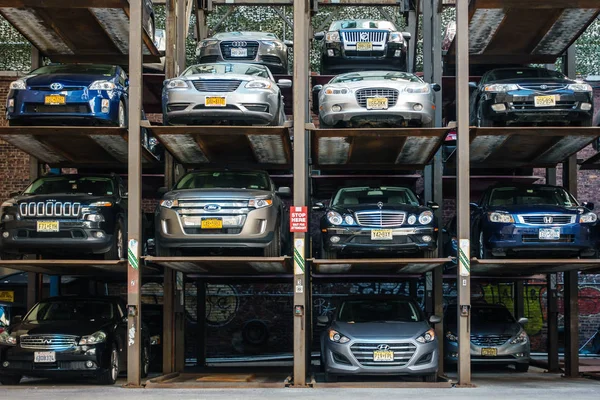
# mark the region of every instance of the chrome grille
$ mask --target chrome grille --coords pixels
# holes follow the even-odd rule
[[[402,212],[386,211],[373,211],[371,212],[358,212],[355,214],[356,216],[357,223],[362,226],[373,227],[393,227],[402,225],[406,217],[406,213]]]
[[[522,89],[531,90],[535,91],[546,92],[565,89],[567,86],[563,84],[553,84],[547,83],[549,84],[523,84],[519,85]],[[544,86],[544,88],[541,87]]]
[[[511,337],[511,335],[505,335],[471,335],[471,342],[475,345],[484,347],[487,346],[500,346],[507,342]]]
[[[519,222],[527,224],[538,225],[563,225],[568,224],[575,223],[576,219],[576,215],[518,215]]]
[[[394,352],[394,361],[382,362],[377,362],[373,361],[373,354],[381,344],[379,343],[356,343],[351,346],[351,350],[353,355],[360,364],[366,366],[378,366],[382,367],[391,366],[397,367],[406,365],[410,360],[416,351],[416,347],[413,343],[407,342],[403,342],[401,343],[387,343],[389,350]]]
[[[388,107],[392,107],[396,105],[399,93],[397,89],[379,88],[369,88],[367,89],[360,89],[356,91],[355,96],[359,105],[364,108],[368,107],[367,106],[367,98],[388,98]]]
[[[240,86],[241,82],[240,80],[214,79],[208,80],[194,80],[193,84],[196,89],[201,92],[233,92]]]
[[[81,204],[78,202],[24,202],[19,204],[19,212],[22,217],[70,217],[75,218],[79,216],[81,209]]]
[[[383,31],[342,31],[342,37],[344,42],[348,43],[367,42],[378,43],[382,43],[386,41],[387,32]]]
[[[77,336],[50,334],[48,335],[22,335],[19,339],[21,348],[40,350],[54,350],[56,351],[69,349],[75,347],[77,344]]]
[[[256,41],[251,41],[238,40],[234,41],[224,41],[220,43],[220,47],[223,59],[228,60],[254,60],[258,52],[259,47],[259,43]],[[247,57],[231,57],[231,48],[235,48],[247,48]],[[238,44],[245,44],[246,44],[241,46]]]

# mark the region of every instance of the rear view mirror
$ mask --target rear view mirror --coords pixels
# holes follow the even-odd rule
[[[409,32],[402,32],[402,36],[406,41],[410,41],[412,38],[412,34]]]
[[[518,323],[521,325],[524,325],[528,323],[528,318],[523,318],[525,317],[518,319]]]
[[[291,194],[291,189],[288,187],[281,187],[277,190],[277,194],[283,196],[290,196]]]
[[[473,210],[478,209],[479,207],[477,203],[470,203],[470,209]]]
[[[431,83],[431,87],[433,91],[438,92],[441,90],[441,86],[437,83],[433,83],[432,85]]]
[[[322,211],[326,208],[324,204],[322,202],[318,202],[316,203],[315,203],[313,207],[312,206],[313,211]]]
[[[591,210],[593,210],[595,206],[593,202],[583,202],[582,205],[588,209]],[[12,194],[11,197],[13,197]]]
[[[314,39],[319,41],[323,40],[325,36],[325,32],[321,31],[320,32],[316,32],[314,35]]]
[[[293,47],[293,41],[289,40],[284,40],[284,44],[288,47]]]
[[[323,86],[323,85],[318,84],[320,85],[317,85],[313,86],[313,90],[312,88],[313,93],[318,93],[322,90]]]
[[[440,316],[436,315],[432,315],[431,317],[430,315],[429,322],[432,324],[437,324],[441,322],[442,320],[442,318]]]
[[[472,89],[476,89],[477,87],[477,83],[475,82],[469,82],[469,88]]]
[[[324,317],[323,315],[317,317],[317,325],[320,326],[326,326],[329,322],[329,317],[325,315]]]
[[[292,86],[292,81],[288,79],[280,79],[277,84],[280,88],[291,88]]]

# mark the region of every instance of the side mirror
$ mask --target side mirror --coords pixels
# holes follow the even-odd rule
[[[277,84],[280,88],[291,88],[292,86],[292,81],[288,79],[280,79]]]
[[[412,38],[412,34],[409,32],[402,32],[402,36],[406,41],[410,41]]]
[[[319,41],[323,40],[325,36],[325,32],[321,31],[320,32],[316,32],[314,35],[314,39]]]
[[[319,202],[315,203],[313,207],[312,206],[313,211],[321,211],[325,210],[326,207],[325,206],[322,202]]]
[[[125,87],[129,87],[129,79],[126,79],[125,82]]]
[[[21,315],[17,315],[12,318],[11,324],[20,323],[22,321],[22,317]]]
[[[593,202],[583,202],[582,205],[590,210],[593,210],[595,206]],[[13,197],[12,194],[11,197]]]
[[[323,89],[323,85],[318,84],[318,85],[313,86],[313,90],[312,88],[313,93],[317,93],[317,94]]]
[[[122,194],[121,197],[123,199],[128,199],[128,192],[126,192]]]
[[[469,88],[472,89],[476,89],[477,87],[477,83],[475,82],[469,82]]]
[[[291,188],[289,187],[281,187],[277,190],[277,194],[283,196],[290,196],[291,194]]]
[[[320,326],[326,326],[329,322],[329,317],[327,316],[323,316],[323,315],[317,317],[317,325]]]
[[[431,83],[431,87],[433,91],[438,92],[441,90],[441,86],[437,83],[433,83],[432,85]]]
[[[476,203],[470,203],[470,208],[472,211],[479,208],[478,204]]]
[[[168,188],[166,187],[160,187],[159,189],[158,187],[157,194],[162,195],[163,195],[168,192]]]
[[[518,319],[518,323],[521,325],[524,325],[528,323],[528,318],[523,318],[525,317]]]
[[[442,322],[442,318],[440,316],[436,315],[432,315],[431,317],[430,315],[429,322],[432,324],[437,324],[441,322]]]
[[[283,44],[284,43],[287,47],[293,47],[293,41],[289,40],[284,40]]]
[[[440,208],[438,204],[432,201],[428,201],[427,203],[427,207],[432,208],[430,209],[436,210]]]
[[[11,192],[9,195],[10,198],[15,197],[20,195],[20,192]]]

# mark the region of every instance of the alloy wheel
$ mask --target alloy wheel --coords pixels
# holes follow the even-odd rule
[[[114,382],[115,381],[116,381],[118,377],[119,369],[119,364],[117,350],[113,349],[111,356],[111,366],[110,364],[111,372],[111,376]]]
[[[119,259],[123,259],[124,257],[123,235],[122,229],[118,229],[117,234],[117,254]]]
[[[122,103],[120,103],[119,106],[118,113],[118,117],[119,127],[124,127],[126,126],[125,115],[125,111],[124,107]]]

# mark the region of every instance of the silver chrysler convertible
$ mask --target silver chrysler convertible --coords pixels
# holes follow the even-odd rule
[[[313,88],[313,92],[318,92],[319,118],[321,128],[329,128],[341,125],[359,127],[377,123],[394,126],[413,126],[432,127],[434,123],[434,117],[435,109],[433,92],[441,90],[439,84],[430,84],[426,83],[418,77],[410,73],[393,71],[366,71],[342,74],[335,77],[327,84],[323,86],[318,85]]]
[[[269,69],[263,65],[239,63],[209,63],[190,66],[178,77],[165,81],[162,94],[163,118],[165,125],[198,125],[211,124],[250,125],[254,124],[280,126],[285,122],[284,105],[280,87],[285,88],[291,87],[292,81],[283,79],[276,83]]]

